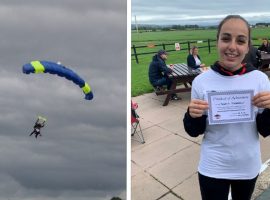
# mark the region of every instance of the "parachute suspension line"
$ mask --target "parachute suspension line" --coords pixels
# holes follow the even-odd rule
[[[34,68],[35,69],[35,73],[44,73],[45,69],[44,66],[39,62],[41,61],[32,61],[31,64]]]
[[[91,91],[91,87],[89,86],[90,85],[85,82],[85,84],[82,88],[83,92],[86,94],[90,93]]]

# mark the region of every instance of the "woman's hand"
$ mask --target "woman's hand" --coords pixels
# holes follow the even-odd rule
[[[260,92],[254,96],[252,102],[253,100],[253,105],[258,107],[261,108],[270,108],[270,92],[268,91],[264,92]]]
[[[197,118],[202,116],[204,112],[204,111],[208,109],[208,102],[204,101],[205,100],[193,99],[189,104],[188,109],[189,107],[189,113],[192,118]]]

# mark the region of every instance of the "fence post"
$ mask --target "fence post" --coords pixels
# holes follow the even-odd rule
[[[162,42],[163,49],[166,50],[165,48],[165,44],[163,43]]]
[[[188,40],[188,55],[190,52],[190,42]]]
[[[134,44],[133,47],[134,55],[135,57],[137,65],[139,63],[138,58],[136,51],[136,48]]]
[[[208,49],[210,55],[211,52],[210,39],[209,40],[208,38]]]

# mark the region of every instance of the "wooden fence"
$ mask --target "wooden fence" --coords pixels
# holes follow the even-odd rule
[[[139,55],[155,54],[158,51],[153,51],[153,48],[157,49],[163,49],[167,51],[168,52],[176,51],[175,48],[175,43],[164,43],[160,44],[152,44],[140,46],[136,46],[134,45],[131,47],[133,52],[130,56],[134,56],[137,64],[139,63]],[[201,50],[203,48],[207,48],[209,53],[211,53],[211,47],[216,47],[216,43],[214,44],[212,43],[217,41],[216,40],[208,39],[206,40],[193,41],[179,42],[181,49],[180,51],[187,50],[187,52],[189,52],[191,48],[191,45],[197,44],[201,44],[198,46]],[[142,49],[146,51],[142,51],[138,52],[138,49]],[[150,50],[148,49],[152,49],[152,51]]]

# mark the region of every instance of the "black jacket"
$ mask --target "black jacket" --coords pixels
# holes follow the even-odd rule
[[[192,68],[195,69],[201,68],[200,67],[200,65],[196,65],[196,62],[192,54],[189,54],[187,58],[187,65]],[[199,55],[197,55],[198,59],[201,60]]]
[[[149,66],[149,70],[148,74],[149,76],[149,80],[152,85],[158,80],[162,78],[167,74],[173,71],[171,69],[167,67],[165,62],[160,56],[156,54],[153,58],[152,61]]]
[[[247,63],[252,65],[257,68],[259,67],[260,63],[259,64],[259,60],[261,56],[261,55],[257,48],[251,45],[249,49],[249,51],[246,55],[243,61],[243,63]]]
[[[204,133],[206,129],[206,120],[207,116],[203,115],[202,117],[196,118],[192,118],[189,113],[189,110],[186,111],[183,121],[185,130],[191,137],[196,137]],[[266,137],[270,135],[270,109],[264,109],[263,113],[257,114],[256,120],[257,126],[257,128],[258,132],[264,137]],[[239,74],[247,73],[251,71],[256,70],[256,68],[248,64],[244,66],[238,70],[232,73],[225,70],[216,62],[215,64],[211,66],[211,69],[223,75],[227,76]]]
[[[270,45],[268,44],[265,46],[263,43],[258,49],[258,50],[266,52],[270,52]]]

